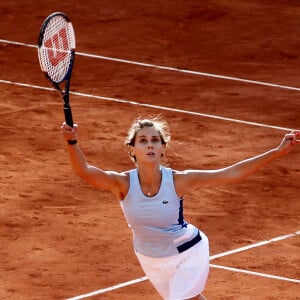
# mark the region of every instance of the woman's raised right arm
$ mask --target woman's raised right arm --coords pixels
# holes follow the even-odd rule
[[[78,144],[79,143],[71,144],[71,145],[67,142],[70,140],[77,140],[78,133],[77,131],[78,127],[75,123],[73,127],[71,127],[64,122],[61,127],[61,131],[64,138],[67,143],[67,148],[72,166],[77,175],[79,176],[88,183],[97,188],[101,190],[109,190],[113,192],[118,198],[122,198],[122,195],[127,192],[129,186],[129,182],[127,174],[110,171],[105,171],[89,164],[86,159]]]

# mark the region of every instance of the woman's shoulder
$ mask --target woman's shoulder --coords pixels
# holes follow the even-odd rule
[[[129,176],[130,173],[138,172],[137,171],[136,167],[135,169],[131,169],[124,171],[119,172],[119,175],[122,176]]]
[[[175,176],[184,174],[184,171],[181,171],[171,168],[172,167],[160,166],[160,170],[161,168],[162,172],[165,172],[173,175],[173,177]]]
[[[124,184],[129,185],[130,181],[136,179],[134,178],[138,178],[138,172],[136,168],[134,169],[132,169],[120,172],[119,174],[118,172],[118,176],[121,182],[126,183]]]
[[[174,173],[178,172],[178,171],[173,169],[173,168],[167,166],[161,165],[160,164],[160,168],[162,171]]]
[[[180,178],[183,173],[184,172],[174,169],[173,169],[169,167],[162,167],[161,169],[166,179],[167,178],[169,179],[167,180],[172,180],[174,182]]]

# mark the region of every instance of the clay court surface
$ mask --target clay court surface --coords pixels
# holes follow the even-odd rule
[[[0,299],[22,300],[41,299],[130,299],[153,300],[160,299],[140,268],[132,250],[131,235],[118,203],[110,193],[98,191],[82,182],[72,171],[59,128],[64,119],[61,99],[42,75],[37,58],[37,38],[42,21],[53,11],[63,11],[71,17],[77,37],[77,53],[71,87],[71,99],[74,121],[79,124],[79,143],[89,162],[107,170],[124,171],[134,167],[123,144],[129,126],[136,117],[160,116],[168,121],[171,127],[172,140],[168,148],[166,164],[178,170],[220,168],[276,147],[290,129],[300,129],[300,100],[299,51],[300,1],[224,1],[220,0],[152,1],[91,1],[27,1],[15,0],[0,2],[0,115]],[[300,147],[282,158],[240,183],[226,186],[206,187],[191,191],[185,196],[185,218],[206,233],[210,239],[211,271],[204,294],[210,299],[300,299],[299,245],[300,151]]]

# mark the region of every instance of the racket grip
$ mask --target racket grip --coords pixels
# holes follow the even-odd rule
[[[64,110],[65,120],[67,124],[71,127],[73,127],[73,120],[71,108],[69,104],[65,104],[64,106]]]

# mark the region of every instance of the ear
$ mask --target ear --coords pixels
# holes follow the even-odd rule
[[[128,149],[129,147],[128,151],[129,150],[128,152],[131,157],[134,157],[135,155],[135,151],[134,146],[130,145],[129,145]]]

